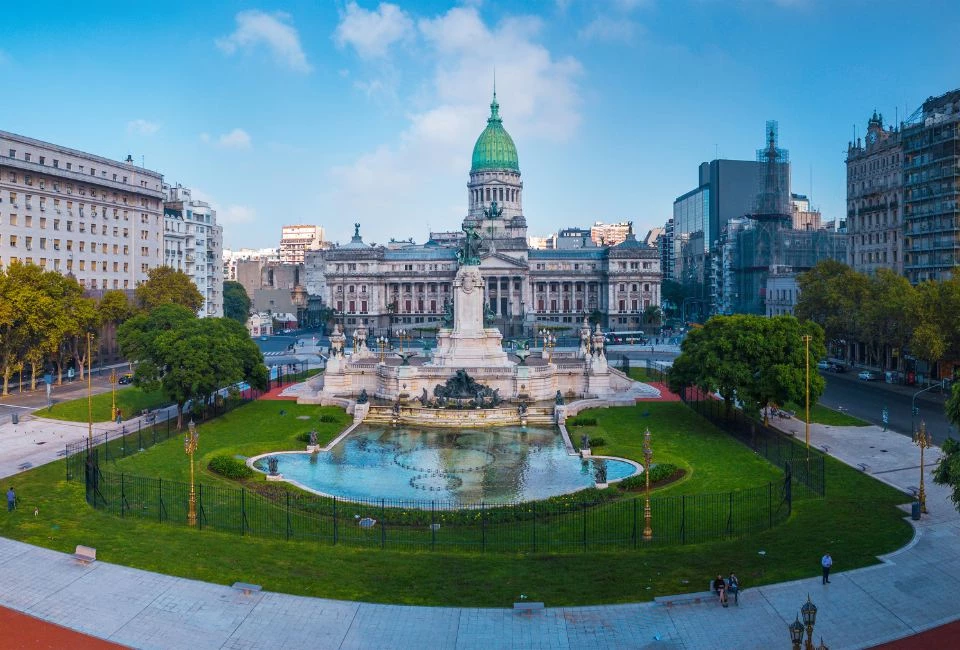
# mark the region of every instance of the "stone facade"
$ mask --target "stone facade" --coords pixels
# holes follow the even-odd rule
[[[475,230],[482,240],[479,269],[483,281],[484,303],[493,317],[491,323],[507,337],[530,335],[540,326],[554,324],[576,329],[583,317],[599,313],[603,326],[621,329],[641,328],[645,308],[659,305],[661,279],[659,250],[638,242],[630,227],[625,240],[616,246],[550,250],[530,248],[522,208],[523,185],[512,142],[502,127],[495,98],[487,128],[477,141],[467,187],[467,212],[461,228]],[[363,325],[379,334],[398,328],[436,330],[440,325],[446,300],[452,299],[458,248],[462,243],[463,233],[432,237],[424,244],[399,247],[366,245],[357,223],[354,236],[348,244],[305,254],[304,288],[338,313],[337,319],[348,331]]]
[[[147,278],[149,270],[163,264],[163,180],[161,174],[134,165],[131,158],[120,162],[0,130],[0,266],[15,259],[64,274],[72,274],[86,289],[98,292],[115,289],[131,291]]]
[[[899,274],[903,274],[903,189],[902,174],[903,152],[900,132],[893,128],[884,128],[881,116],[875,112],[868,123],[866,142],[849,143],[847,161],[847,219],[846,226],[848,238],[847,263],[858,272],[871,273],[879,268],[887,268]]]
[[[190,276],[204,300],[198,315],[202,317],[223,317],[223,275],[222,252],[223,228],[216,221],[216,211],[206,202],[193,199],[190,190],[179,185],[174,186],[164,185],[166,196],[164,207],[164,264]]]

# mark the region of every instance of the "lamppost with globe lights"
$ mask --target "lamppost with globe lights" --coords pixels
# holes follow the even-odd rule
[[[396,333],[399,339],[399,352],[402,353],[403,351],[403,343],[405,338],[408,338],[408,332],[404,329],[399,329]]]
[[[914,442],[920,449],[920,478],[918,494],[918,501],[921,513],[925,514],[928,513],[926,506],[924,476],[925,467],[924,466],[924,453],[925,449],[930,447],[933,443],[932,439],[926,430],[925,421],[921,420],[920,426],[915,435]]]
[[[378,346],[380,358],[380,362],[383,363],[385,359],[385,350],[389,344],[389,340],[384,336],[379,336],[376,340]]]
[[[651,514],[650,497],[650,472],[652,464],[653,455],[651,441],[651,434],[648,428],[644,435],[643,450],[645,482],[646,486],[645,490],[644,523],[643,538],[647,541],[652,540]]]
[[[547,355],[547,361],[552,363],[552,351],[556,344],[556,337],[548,333],[545,339],[545,347]]]
[[[545,328],[541,328],[536,334],[543,339],[542,351],[542,355],[545,355],[546,352],[547,338],[549,335],[549,331]]]
[[[800,616],[792,623],[788,626],[793,650],[801,650],[801,643],[803,643],[804,650],[829,650],[827,646],[823,643],[822,637],[819,645],[815,647],[813,643],[813,633],[816,621],[816,617],[818,609],[812,602],[808,594],[808,601],[800,608]],[[806,632],[806,639],[804,643],[804,629]]]
[[[198,446],[198,434],[195,424],[191,418],[188,424],[188,431],[185,436],[184,443],[185,453],[189,456],[190,466],[190,487],[188,505],[188,525],[195,526],[197,521],[196,500],[194,468],[194,454]]]

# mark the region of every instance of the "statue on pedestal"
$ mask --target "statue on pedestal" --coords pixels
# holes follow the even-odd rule
[[[474,227],[464,226],[463,229],[466,235],[463,247],[458,250],[457,255],[458,261],[461,266],[468,265],[476,266],[480,264],[480,248],[481,238]]]

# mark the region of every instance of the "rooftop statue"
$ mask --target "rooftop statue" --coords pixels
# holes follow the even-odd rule
[[[463,247],[458,250],[457,255],[458,261],[461,265],[476,266],[480,264],[480,248],[481,238],[474,227],[463,226],[463,230],[466,234]]]
[[[482,209],[484,216],[488,219],[496,219],[501,217],[503,213],[503,208],[498,206],[497,202],[494,200],[489,208]]]

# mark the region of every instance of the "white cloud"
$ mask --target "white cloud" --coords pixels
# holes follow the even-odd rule
[[[249,50],[261,45],[265,46],[271,51],[278,62],[298,72],[309,72],[311,67],[301,46],[299,34],[292,24],[291,16],[283,11],[270,14],[256,10],[240,11],[235,17],[237,28],[233,33],[215,41],[218,48],[228,54],[233,54],[239,50]]]
[[[600,14],[578,32],[579,38],[589,41],[630,43],[640,30],[640,26],[635,22],[624,18],[614,18]]]
[[[504,125],[517,143],[522,170],[525,143],[535,139],[565,140],[574,134],[580,123],[580,98],[576,82],[583,69],[575,58],[555,56],[537,40],[543,25],[537,18],[519,17],[488,26],[473,7],[456,7],[438,16],[417,21],[419,51],[428,76],[409,84],[417,88],[407,105],[416,107],[407,116],[407,125],[396,141],[383,144],[348,164],[331,169],[331,194],[317,199],[336,203],[343,214],[351,214],[364,224],[363,232],[380,241],[392,236],[424,238],[424,222],[456,229],[466,209],[465,183],[472,148],[488,117],[495,64],[497,72],[497,89]],[[419,218],[398,226],[397,213],[410,213],[415,205]],[[346,225],[340,233],[329,223],[332,239],[348,238]]]
[[[251,137],[247,132],[240,128],[236,128],[228,133],[220,135],[217,141],[218,146],[225,148],[238,149],[249,149],[251,146]],[[208,134],[201,134],[201,139],[207,136],[206,140],[210,140]]]
[[[362,58],[376,58],[385,56],[391,45],[414,34],[414,23],[410,16],[396,5],[382,2],[375,11],[369,11],[360,7],[354,2],[348,2],[334,34],[335,41],[339,47],[352,46]]]
[[[127,132],[142,135],[154,135],[161,127],[160,123],[153,122],[143,119],[137,119],[128,122],[126,126]]]
[[[256,210],[250,206],[230,204],[222,210],[218,210],[217,215],[217,222],[222,225],[241,224],[245,224],[253,222],[256,217]]]

